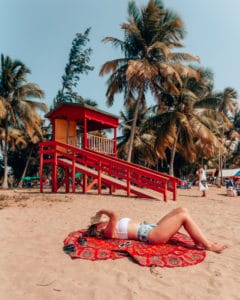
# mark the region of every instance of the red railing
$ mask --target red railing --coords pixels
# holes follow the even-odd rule
[[[176,200],[176,188],[179,183],[179,179],[175,177],[168,174],[159,172],[140,165],[131,163],[120,159],[116,157],[112,158],[112,159],[115,163],[117,160],[120,164],[124,164],[126,166],[130,166],[128,167],[134,166],[135,170],[139,170],[139,172],[142,172],[144,170],[145,172],[149,172],[151,175],[156,174],[154,175],[159,176],[162,178],[167,178],[168,183],[167,184],[167,190],[173,193],[174,197],[173,195],[174,200]],[[101,154],[100,153],[101,157],[109,158],[110,157],[104,154]],[[88,150],[91,152],[94,152],[90,150]],[[94,154],[95,156],[95,151]],[[111,157],[110,158],[111,160]]]
[[[167,192],[171,192],[173,200],[176,200],[176,194],[178,179],[174,177],[131,163],[129,163],[120,159],[89,150],[80,149],[63,143],[52,141],[40,143],[40,191],[43,192],[43,182],[42,178],[43,172],[43,164],[52,164],[52,191],[56,193],[58,188],[57,171],[57,167],[62,166],[71,170],[72,191],[75,192],[75,172],[79,171],[85,174],[93,177],[97,179],[99,195],[101,192],[102,183],[104,183],[112,188],[121,188],[126,190],[128,196],[132,193],[141,196],[146,196],[145,189],[151,190],[163,194],[164,201],[167,201]],[[66,191],[68,191],[67,184],[69,178],[66,178]],[[86,192],[86,187],[83,183],[83,192]]]
[[[97,136],[89,133],[87,133],[87,137],[88,149],[91,150],[109,155],[114,155],[114,141],[115,140],[104,137]],[[75,146],[78,148],[83,148],[83,134],[79,134],[78,136],[70,136],[68,139],[68,144],[74,146]]]

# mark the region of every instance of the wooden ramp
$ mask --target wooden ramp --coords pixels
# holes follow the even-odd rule
[[[100,195],[103,187],[108,187],[111,194],[117,189],[122,189],[126,191],[127,196],[134,195],[145,198],[152,198],[167,201],[169,192],[172,193],[172,199],[176,201],[176,189],[178,182],[177,178],[134,164],[126,162],[117,158],[106,155],[93,151],[78,148],[58,142],[44,142],[40,144],[40,191],[43,192],[42,174],[43,176],[43,166],[50,163],[52,167],[52,191],[56,193],[60,186],[65,184],[66,192],[70,192],[70,187],[74,193],[76,190],[76,183],[75,174],[81,171],[82,177],[82,182],[81,182],[83,193],[85,193],[94,186],[98,189]],[[59,179],[58,170],[60,167],[63,171],[63,176]]]
[[[101,183],[106,185],[107,186],[113,186],[118,189],[128,190],[128,184],[127,180],[121,179],[119,179],[103,173],[102,175],[101,173]],[[154,198],[159,200],[164,198],[162,195],[150,189],[145,188],[141,188],[130,184],[130,194],[134,194],[141,197],[146,198]],[[85,166],[78,163],[75,164],[76,171],[86,174],[91,177],[94,178],[98,179],[99,177],[98,170],[93,169]],[[60,157],[58,161],[60,165],[63,165],[69,168],[72,168],[72,164],[70,160],[62,158],[61,159]]]

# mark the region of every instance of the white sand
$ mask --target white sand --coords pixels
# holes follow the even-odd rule
[[[240,224],[240,196],[235,198],[227,197],[225,188],[218,189],[214,187],[210,187],[207,198],[202,198],[196,186],[189,190],[178,190],[178,198],[176,202],[170,200],[166,203],[160,201],[104,195],[60,194],[41,194],[36,190],[1,191],[0,200],[0,205],[8,203],[8,206],[0,210],[0,300],[37,299],[82,299],[86,300],[125,299],[156,299],[164,300],[168,299],[209,300],[214,299],[223,300],[240,299]],[[170,210],[179,206],[187,207],[194,218],[209,238],[222,243],[227,243],[231,246],[221,254],[208,252],[205,260],[198,265],[181,268],[155,268],[151,273],[150,268],[140,266],[127,258],[116,260],[97,261],[73,260],[62,251],[63,239],[72,231],[86,227],[89,223],[90,218],[98,209],[105,208],[117,210],[121,216],[127,216],[141,220],[157,221]],[[1,200],[8,196],[8,200]]]

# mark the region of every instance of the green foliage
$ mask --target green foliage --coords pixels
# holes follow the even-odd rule
[[[152,110],[143,105],[139,109],[138,117],[136,122],[135,135],[132,154],[132,162],[146,166],[154,166],[157,161],[157,156],[154,148],[155,138],[152,132],[141,132],[144,124],[151,114]],[[122,135],[118,137],[118,149],[117,147],[118,156],[123,159],[126,159],[128,151],[130,140],[131,127],[133,120],[136,103],[133,99],[131,100],[129,99],[127,108],[126,106],[123,112],[121,110],[120,114],[122,121],[120,124],[120,128],[122,131]]]
[[[0,145],[2,146],[4,159],[4,175],[2,187],[4,189],[8,187],[7,179],[8,163],[8,152],[10,148],[13,152],[19,146],[26,147],[29,142],[33,143],[37,143],[43,138],[42,129],[43,121],[38,113],[39,111],[47,112],[47,106],[43,103],[35,101],[35,99],[39,99],[44,97],[44,93],[36,83],[28,82],[27,77],[30,71],[20,60],[13,60],[8,56],[4,56],[2,53],[1,57],[0,74]]]
[[[116,47],[120,48],[124,57],[106,62],[101,68],[100,75],[110,74],[107,84],[108,86],[106,94],[107,99],[107,103],[110,107],[114,101],[114,96],[118,93],[124,93],[124,106],[128,105],[129,98],[134,98],[136,102],[130,134],[127,161],[131,161],[137,120],[140,107],[145,104],[147,91],[150,91],[159,104],[162,100],[162,94],[167,93],[175,96],[179,95],[182,84],[182,77],[190,77],[195,78],[198,76],[197,72],[190,67],[185,66],[182,62],[198,62],[199,58],[190,54],[174,52],[175,49],[183,46],[181,42],[185,35],[184,25],[180,17],[172,11],[164,8],[162,1],[153,0],[149,0],[148,4],[139,9],[134,1],[130,1],[128,7],[128,22],[122,24],[121,27],[124,32],[124,38],[122,41],[113,37],[108,37],[104,38],[103,42],[110,42]]]
[[[89,27],[83,34],[77,33],[72,43],[72,47],[69,56],[69,60],[65,68],[64,76],[63,74],[62,79],[62,88],[58,92],[56,97],[54,100],[54,108],[60,103],[66,102],[70,103],[77,102],[81,102],[81,98],[74,90],[77,86],[79,82],[81,74],[89,74],[87,73],[95,68],[89,65],[90,60],[90,56],[92,52],[91,48],[83,49],[89,41],[88,35],[90,31]]]
[[[16,180],[16,182],[19,182],[21,178],[28,159],[30,154],[30,160],[28,165],[27,172],[26,176],[34,176],[38,175],[39,167],[39,148],[38,144],[35,144],[29,143],[27,147],[24,149],[20,147],[16,147],[15,151],[8,150],[8,163],[9,167],[11,167],[13,175]]]

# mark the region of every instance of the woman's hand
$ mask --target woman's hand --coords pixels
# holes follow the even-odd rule
[[[116,212],[115,211],[107,210],[101,209],[103,210],[98,211],[96,214],[96,216],[101,217],[102,214],[103,216],[103,214],[108,216],[110,218],[114,215],[116,215]]]
[[[99,222],[101,218],[102,214],[100,210],[99,212],[98,212],[93,216],[91,218],[91,224],[95,224]]]
[[[102,215],[106,215],[110,220],[114,217],[116,216],[116,212],[109,210],[105,210],[103,209],[99,211],[94,215],[96,216],[91,217],[91,224],[95,224],[99,222],[100,222]]]

